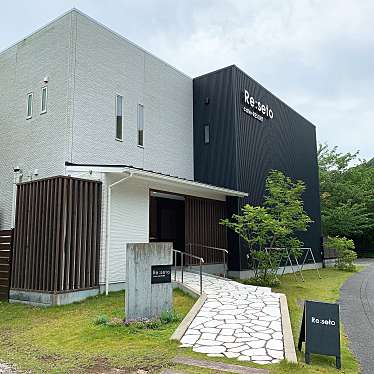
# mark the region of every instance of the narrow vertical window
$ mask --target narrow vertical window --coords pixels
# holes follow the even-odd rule
[[[46,113],[47,111],[47,87],[45,86],[46,87],[42,87],[41,98],[41,114]]]
[[[144,146],[144,106],[141,104],[139,104],[138,107],[138,125],[137,123],[138,131],[138,145],[140,146]]]
[[[28,93],[27,96],[27,114],[26,119],[30,119],[32,117],[32,113],[33,107],[32,109],[33,101],[33,93]]]
[[[209,124],[205,124],[204,127],[204,144],[209,144],[210,140],[210,129]]]
[[[123,140],[123,97],[120,95],[116,95],[116,139],[119,140]]]

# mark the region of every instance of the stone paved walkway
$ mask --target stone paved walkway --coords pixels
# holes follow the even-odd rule
[[[207,299],[182,338],[182,347],[192,347],[193,351],[207,354],[207,356],[236,358],[240,361],[251,361],[261,364],[276,363],[284,358],[284,352],[279,295],[271,292],[269,288],[246,285],[230,280],[203,275],[203,291],[207,295]],[[184,272],[184,283],[199,292],[200,288],[198,274]],[[180,274],[178,274],[178,280],[180,280]]]

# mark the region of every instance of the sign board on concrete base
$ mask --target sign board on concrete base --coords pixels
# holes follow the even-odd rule
[[[341,367],[340,340],[339,306],[338,304],[309,301],[305,301],[303,316],[298,345],[299,352],[301,351],[302,343],[305,342],[305,362],[310,365],[311,359],[311,354],[314,353],[325,355],[336,356],[336,367],[340,369]]]
[[[158,318],[162,312],[172,309],[172,292],[171,275],[172,253],[172,243],[134,243],[132,244],[127,244],[126,259],[126,284],[125,303],[126,321]]]

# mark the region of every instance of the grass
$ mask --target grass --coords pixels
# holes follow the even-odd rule
[[[295,343],[295,347],[297,347],[303,310],[303,304],[304,300],[311,300],[331,302],[336,302],[339,297],[340,287],[353,273],[328,268],[320,270],[322,279],[318,279],[318,273],[314,270],[303,271],[305,282],[295,282],[293,275],[289,274],[285,275],[281,278],[281,286],[273,291],[277,292],[286,293]],[[324,373],[338,373],[355,374],[359,373],[359,368],[358,363],[348,348],[348,340],[345,334],[343,326],[341,328],[341,340],[342,370],[335,369],[335,358],[326,356],[312,355],[312,365],[306,365],[304,362],[304,354],[297,351],[299,365],[293,365],[286,363],[281,363],[278,369],[273,373],[301,373],[305,374]],[[360,266],[359,270],[363,269]]]
[[[37,372],[58,373],[69,372],[80,373],[84,372],[95,373],[104,372],[112,367],[120,368],[127,372],[143,369],[158,373],[162,368],[172,366],[171,359],[178,354],[238,364],[237,360],[209,358],[205,355],[195,353],[190,349],[178,348],[179,343],[168,340],[180,322],[171,317],[169,323],[161,324],[154,329],[142,328],[138,326],[113,326],[97,323],[97,317],[106,316],[110,319],[123,318],[124,302],[124,292],[111,293],[108,297],[102,296],[91,298],[83,302],[61,307],[39,308],[16,304],[0,303],[0,361],[13,363],[20,368]],[[340,287],[352,273],[343,272],[332,269],[322,269],[322,280],[318,279],[316,271],[304,271],[305,283],[295,282],[291,275],[285,275],[281,280],[281,286],[274,291],[287,293],[295,342],[297,342],[302,314],[302,304],[305,299],[335,302],[338,298]],[[284,363],[266,366],[271,373],[303,374],[326,373],[344,373],[355,374],[359,372],[357,363],[348,349],[346,336],[342,335],[342,361],[343,369],[339,371],[335,369],[335,360],[331,357],[312,355],[312,365],[304,364],[303,356],[298,353],[299,365]],[[175,311],[183,318],[195,302],[193,298],[176,289],[173,294]],[[210,374],[212,370],[198,369],[179,365],[174,368],[190,373]],[[243,361],[242,365],[258,366]]]

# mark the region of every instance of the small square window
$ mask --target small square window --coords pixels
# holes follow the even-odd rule
[[[43,87],[42,86],[41,99],[41,114],[48,112],[47,111],[47,86]]]
[[[209,124],[205,124],[204,127],[204,144],[209,144],[210,142],[210,128]]]
[[[33,104],[33,93],[28,93],[27,96],[27,112],[26,119],[28,119],[32,118]]]

